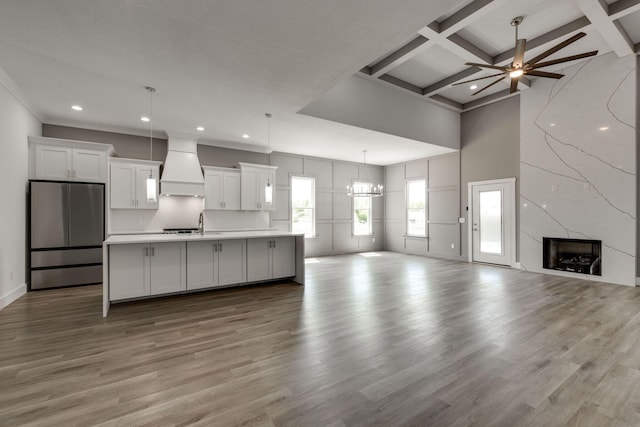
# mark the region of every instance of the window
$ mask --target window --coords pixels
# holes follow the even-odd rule
[[[425,179],[408,181],[407,182],[406,187],[407,191],[406,192],[407,196],[406,201],[407,205],[407,235],[412,236],[426,236],[426,212],[425,208],[426,202],[426,192]]]
[[[292,217],[292,232],[300,233],[304,233],[307,238],[315,236],[315,179],[306,177],[291,177],[291,195]]]
[[[372,235],[372,222],[371,213],[372,201],[370,196],[363,197],[353,197],[353,234],[356,236],[361,236]],[[370,191],[371,184],[363,182],[355,182],[353,185],[355,189],[360,189],[357,191]]]

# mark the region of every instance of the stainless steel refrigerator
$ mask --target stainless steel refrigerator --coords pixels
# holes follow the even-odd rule
[[[29,286],[30,290],[43,289],[102,282],[102,244],[104,237],[104,184],[96,184],[42,181],[29,181],[29,206],[30,224],[29,233],[30,279]]]

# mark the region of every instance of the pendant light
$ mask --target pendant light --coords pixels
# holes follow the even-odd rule
[[[379,197],[383,196],[383,186],[380,184],[374,184],[370,177],[367,167],[366,160],[366,154],[367,150],[363,150],[363,164],[364,174],[363,181],[370,184],[366,186],[356,185],[346,185],[347,192],[347,196],[352,197]],[[360,175],[360,168],[358,171],[358,182],[362,181],[361,180]]]
[[[265,204],[271,205],[273,201],[273,187],[270,181],[270,176],[268,176],[267,181],[265,188]],[[269,155],[271,151],[270,146],[270,120],[272,116],[270,113],[266,113],[265,116],[267,119],[267,129],[268,149]]]
[[[153,176],[153,169],[151,166],[149,176],[146,181],[147,197],[147,201],[151,202],[155,202],[157,199],[157,178]],[[150,144],[150,161],[154,160],[153,159],[152,155],[153,153],[153,135],[152,137],[153,129],[153,93],[157,90],[154,88],[146,85],[145,89],[149,92],[150,96],[149,126]]]

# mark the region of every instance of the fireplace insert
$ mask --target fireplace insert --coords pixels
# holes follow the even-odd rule
[[[601,276],[601,240],[573,239],[543,237],[543,268],[586,274],[596,275]]]

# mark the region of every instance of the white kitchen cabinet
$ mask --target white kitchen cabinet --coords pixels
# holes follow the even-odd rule
[[[156,243],[150,244],[150,295],[156,295],[177,292],[186,290],[186,242],[173,242],[169,243]]]
[[[146,181],[151,173],[159,181],[159,168],[160,162],[155,162],[124,159],[112,159],[110,166],[110,205],[111,209],[158,209],[158,195],[156,187],[156,201],[147,201]]]
[[[236,169],[226,168],[217,168],[204,166],[205,192],[205,210],[241,210],[240,198],[241,190],[241,180],[240,171]]]
[[[188,253],[187,260],[187,290],[203,289],[246,282],[246,240],[240,239],[238,240],[204,241],[200,242],[187,242]]]
[[[146,296],[150,295],[150,280],[149,276],[150,272],[149,244],[143,244],[114,245],[109,248],[109,299],[112,301]]]
[[[248,239],[247,244],[247,278],[249,282],[296,276],[295,261],[296,261],[295,252],[295,237],[276,237],[274,238],[260,238]]]
[[[241,210],[260,210],[271,211],[275,209],[275,176],[277,167],[273,166],[259,165],[243,163],[238,163],[241,171]],[[272,197],[271,201],[266,200],[266,194],[265,189],[268,183],[272,186]]]
[[[34,152],[34,179],[91,182],[106,182],[106,173],[107,151],[92,149],[77,148],[55,145],[35,144],[33,148]]]
[[[186,289],[186,242],[162,242],[164,243],[115,245],[110,246],[109,255],[109,299],[113,301],[182,291]]]

